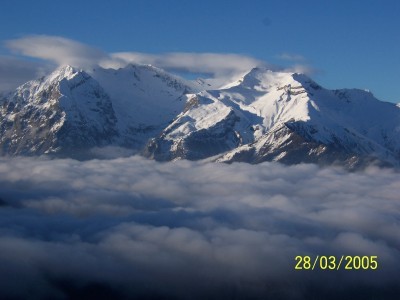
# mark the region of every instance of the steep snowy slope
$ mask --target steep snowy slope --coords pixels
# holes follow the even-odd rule
[[[221,154],[217,161],[243,161],[255,163],[267,160],[275,160],[289,163],[312,162],[332,164],[336,162],[343,163],[351,167],[374,159],[396,165],[399,158],[400,148],[400,112],[395,105],[378,101],[370,93],[359,90],[340,90],[332,91],[324,89],[303,74],[278,72],[255,68],[241,79],[224,89],[197,93],[191,97],[184,112],[179,115],[173,123],[164,130],[160,137],[152,140],[148,145],[146,155],[161,160],[166,160],[180,158],[199,159]]]
[[[31,81],[21,86],[14,92],[1,100],[0,117],[0,150],[2,154],[22,154],[27,155],[31,154],[56,153],[69,156],[79,156],[81,149],[108,144],[118,133],[116,127],[116,118],[112,106],[111,100],[98,83],[85,72],[66,66],[55,71],[48,76],[35,81]]]
[[[186,98],[185,94],[198,91],[199,85],[193,84],[153,66],[147,65],[135,65],[131,64],[126,67],[117,70],[111,69],[96,68],[90,71],[90,75],[99,82],[112,100],[114,110],[118,120],[118,128],[121,135],[121,144],[127,146],[137,145],[142,148],[147,139],[155,135],[164,128],[181,112],[186,102]]]

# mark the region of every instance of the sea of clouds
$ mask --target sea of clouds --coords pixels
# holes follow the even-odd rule
[[[337,168],[322,168],[309,164],[290,166],[273,163],[255,165],[236,163],[230,165],[224,164],[184,161],[161,163],[135,156],[120,159],[80,161],[65,159],[52,160],[40,158],[0,158],[0,298],[59,299],[131,299],[388,299],[394,299],[399,292],[400,246],[400,174],[390,170],[371,168],[362,172],[350,173]],[[360,255],[378,255],[378,270],[341,271],[294,271],[296,255]]]

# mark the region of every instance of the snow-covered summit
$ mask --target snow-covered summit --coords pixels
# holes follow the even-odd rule
[[[83,70],[69,66],[59,67],[47,76],[26,83],[4,98],[0,113],[1,121],[1,152],[11,154],[30,154],[78,152],[78,156],[90,148],[111,145],[124,146],[139,151],[145,144],[148,138],[155,134],[168,124],[183,108],[185,104],[185,94],[197,91],[184,81],[157,68],[149,66],[142,66],[131,65],[117,70],[97,68],[89,70]]]
[[[291,162],[311,161],[331,163],[337,160],[344,160],[352,164],[360,157],[381,160],[395,164],[399,157],[400,141],[398,137],[400,116],[394,104],[378,101],[371,93],[361,90],[330,90],[324,89],[304,74],[284,72],[275,72],[261,68],[254,68],[237,81],[222,89],[205,91],[195,94],[189,99],[187,107],[163,133],[160,137],[152,140],[148,145],[150,156],[160,159],[172,159],[181,158],[198,159],[221,154],[219,161],[239,161],[259,162],[265,160],[277,160]]]
[[[37,80],[31,81],[19,87],[3,101],[0,111],[1,133],[0,138],[1,152],[5,154],[28,154],[59,153],[66,156],[73,156],[82,149],[107,144],[117,133],[115,127],[116,120],[111,101],[100,85],[84,71],[76,69],[70,66],[65,66],[57,69],[49,75]]]

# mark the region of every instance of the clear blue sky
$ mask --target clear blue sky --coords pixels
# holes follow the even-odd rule
[[[317,71],[312,77],[327,88],[340,88],[345,87],[368,88],[381,100],[400,102],[399,74],[400,64],[400,1],[393,0],[303,1],[204,1],[173,0],[165,1],[109,1],[105,0],[89,1],[36,1],[6,0],[1,2],[0,19],[0,40],[4,41],[18,38],[33,34],[44,34],[64,37],[97,47],[107,52],[130,51],[153,53],[176,52],[207,52],[244,54],[275,64],[284,66],[296,63],[309,65]],[[283,60],[279,56],[285,53],[298,57],[296,61]],[[11,55],[3,46],[0,50],[0,55]]]

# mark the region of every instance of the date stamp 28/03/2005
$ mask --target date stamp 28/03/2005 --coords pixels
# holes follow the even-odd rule
[[[346,270],[378,270],[378,256],[373,255],[371,256],[359,256],[343,255],[338,257],[333,255],[329,256],[321,256],[317,255],[314,259],[310,256],[302,256],[298,255],[300,256],[295,256],[295,264],[294,269],[297,270],[337,270],[337,271],[341,269]]]

